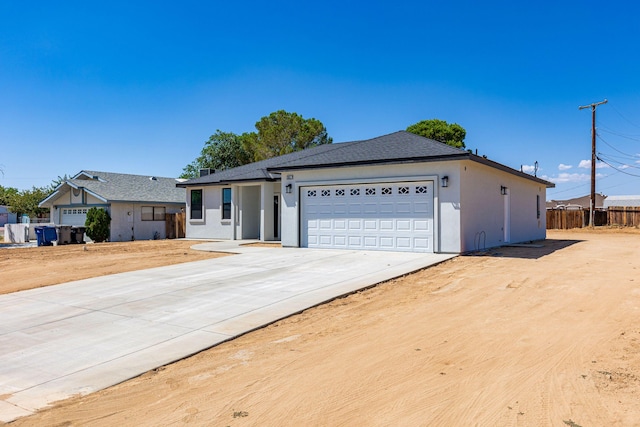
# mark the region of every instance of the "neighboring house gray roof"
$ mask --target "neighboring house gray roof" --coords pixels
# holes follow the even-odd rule
[[[604,206],[605,208],[612,207],[640,207],[640,195],[623,195],[619,196],[609,196],[605,199]]]
[[[40,203],[41,205],[56,198],[66,187],[77,188],[83,188],[95,196],[108,202],[137,202],[160,203],[185,203],[186,197],[184,189],[175,187],[179,181],[174,178],[154,177],[146,175],[137,175],[83,170],[70,179],[60,184],[52,194]]]
[[[382,164],[406,163],[445,160],[460,160],[469,159],[540,183],[552,188],[554,184],[532,176],[460,149],[404,131],[399,131],[394,133],[366,140],[323,145],[227,170],[189,180],[177,185],[186,187],[191,186],[218,184],[255,180],[279,180],[278,172],[287,170]]]

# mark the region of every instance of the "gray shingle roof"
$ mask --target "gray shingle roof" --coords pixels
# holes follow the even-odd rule
[[[177,185],[185,187],[212,184],[219,184],[243,181],[260,180],[279,180],[277,172],[288,170],[391,163],[419,162],[441,160],[470,159],[544,184],[553,187],[552,183],[531,176],[449,145],[404,131],[399,131],[390,134],[366,140],[323,145],[227,170],[220,171],[209,175],[189,180]]]
[[[304,157],[284,161],[272,169],[274,170],[363,164],[382,163],[394,163],[400,161],[416,161],[446,157],[467,156],[467,152],[433,140],[404,131],[400,131],[371,139],[338,144],[333,145],[334,150],[326,150]]]
[[[177,185],[184,186],[189,185],[210,184],[241,181],[268,180],[275,180],[280,178],[277,174],[272,174],[270,170],[286,162],[300,159],[334,149],[338,145],[343,144],[325,144],[316,147],[252,163],[234,168],[218,171],[209,175],[192,179]]]
[[[404,131],[394,133],[367,140],[321,145],[308,149],[218,172],[205,176],[192,179],[177,185],[184,186],[255,180],[274,180],[279,178],[274,172],[284,169],[289,169],[377,163],[385,163],[441,157],[465,155],[465,151]]]
[[[85,188],[90,192],[110,202],[145,202],[168,203],[185,203],[186,198],[185,189],[175,187],[178,182],[175,178],[153,177],[148,176],[83,170],[60,186],[69,185]],[[87,175],[96,179],[85,179]]]

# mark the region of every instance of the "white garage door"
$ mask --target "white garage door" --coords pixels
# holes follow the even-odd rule
[[[88,208],[62,208],[61,223],[62,225],[83,226],[85,225],[86,217]]]
[[[422,252],[433,252],[433,181],[418,182],[386,183],[301,187],[301,230],[302,246],[312,248],[333,248]]]

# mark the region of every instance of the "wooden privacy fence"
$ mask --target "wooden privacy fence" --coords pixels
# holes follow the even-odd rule
[[[613,225],[631,227],[636,227],[640,226],[640,207],[608,207],[608,224]]]
[[[547,218],[547,229],[563,229],[580,228],[584,227],[585,219],[586,218],[588,222],[588,211],[586,215],[584,210],[579,210],[549,209],[546,214]]]
[[[596,210],[594,217],[594,226],[604,226],[602,225],[617,226],[636,227],[640,226],[640,207],[610,207],[606,210]],[[587,227],[589,224],[589,210],[579,210],[551,209],[547,211],[547,229],[566,229]]]
[[[181,213],[167,214],[165,216],[165,225],[166,237],[167,239],[182,238],[186,237],[186,213],[182,212]]]

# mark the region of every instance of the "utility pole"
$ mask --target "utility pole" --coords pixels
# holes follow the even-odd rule
[[[588,108],[591,108],[592,114],[592,128],[591,132],[592,138],[592,147],[591,170],[591,182],[590,205],[589,227],[592,228],[594,225],[595,201],[596,173],[596,124],[596,108],[600,105],[605,104],[609,101],[605,98],[603,101],[579,107],[580,110]]]

